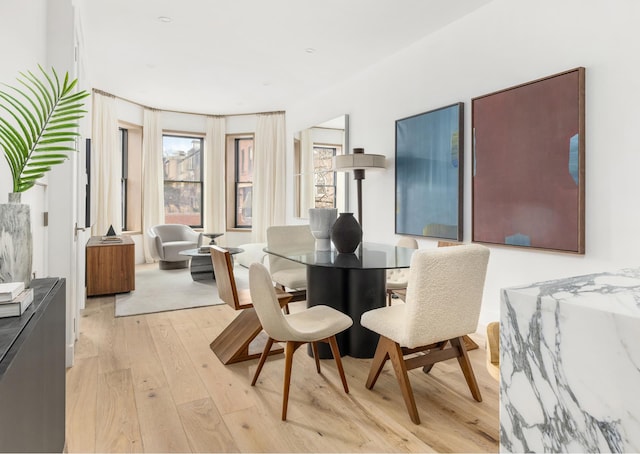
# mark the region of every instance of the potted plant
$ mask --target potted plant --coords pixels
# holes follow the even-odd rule
[[[19,87],[3,84],[5,88],[0,90],[0,147],[12,174],[12,191],[9,195],[9,204],[0,204],[0,282],[23,281],[28,285],[30,280],[32,251],[29,206],[20,203],[20,194],[29,189],[55,165],[60,164],[68,158],[70,152],[76,151],[75,143],[79,121],[86,113],[82,100],[90,94],[85,91],[74,91],[78,79],[70,80],[67,72],[62,81],[52,67],[50,74],[40,66],[38,76],[31,71],[19,73]]]

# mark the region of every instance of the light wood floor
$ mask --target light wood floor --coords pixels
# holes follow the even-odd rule
[[[302,348],[295,355],[287,421],[280,421],[284,359],[282,355],[269,358],[256,386],[249,385],[258,360],[223,366],[209,348],[209,344],[237,313],[225,305],[114,319],[114,297],[89,298],[81,320],[75,366],[67,371],[66,445],[68,452],[497,452],[499,432],[498,406],[498,386],[485,369],[483,348],[469,352],[483,397],[481,404],[472,399],[456,360],[437,364],[428,376],[418,369],[409,372],[422,422],[418,427],[410,421],[390,364],[386,366],[373,390],[364,387],[371,360],[342,358],[351,394],[343,393],[333,360],[322,360],[322,375],[317,374],[313,361]]]

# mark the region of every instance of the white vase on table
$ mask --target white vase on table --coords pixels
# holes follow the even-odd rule
[[[310,228],[312,235],[316,238],[315,247],[316,251],[330,251],[331,249],[330,231],[331,227],[337,218],[337,208],[310,208],[309,211]]]

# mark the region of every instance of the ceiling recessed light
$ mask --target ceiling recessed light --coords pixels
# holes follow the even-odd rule
[[[157,17],[157,20],[164,23],[168,23],[172,22],[172,18],[167,16],[161,16]]]
[[[316,49],[310,47],[305,49],[305,52],[311,54],[315,53]]]

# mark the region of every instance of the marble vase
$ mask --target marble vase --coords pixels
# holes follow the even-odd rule
[[[30,205],[20,203],[20,193],[9,193],[9,203],[0,205],[0,282],[24,282],[26,287],[30,285],[32,266],[32,242],[30,212]]]
[[[315,237],[315,249],[318,251],[331,251],[330,230],[337,217],[337,208],[310,208],[309,211],[310,227],[312,235]]]

